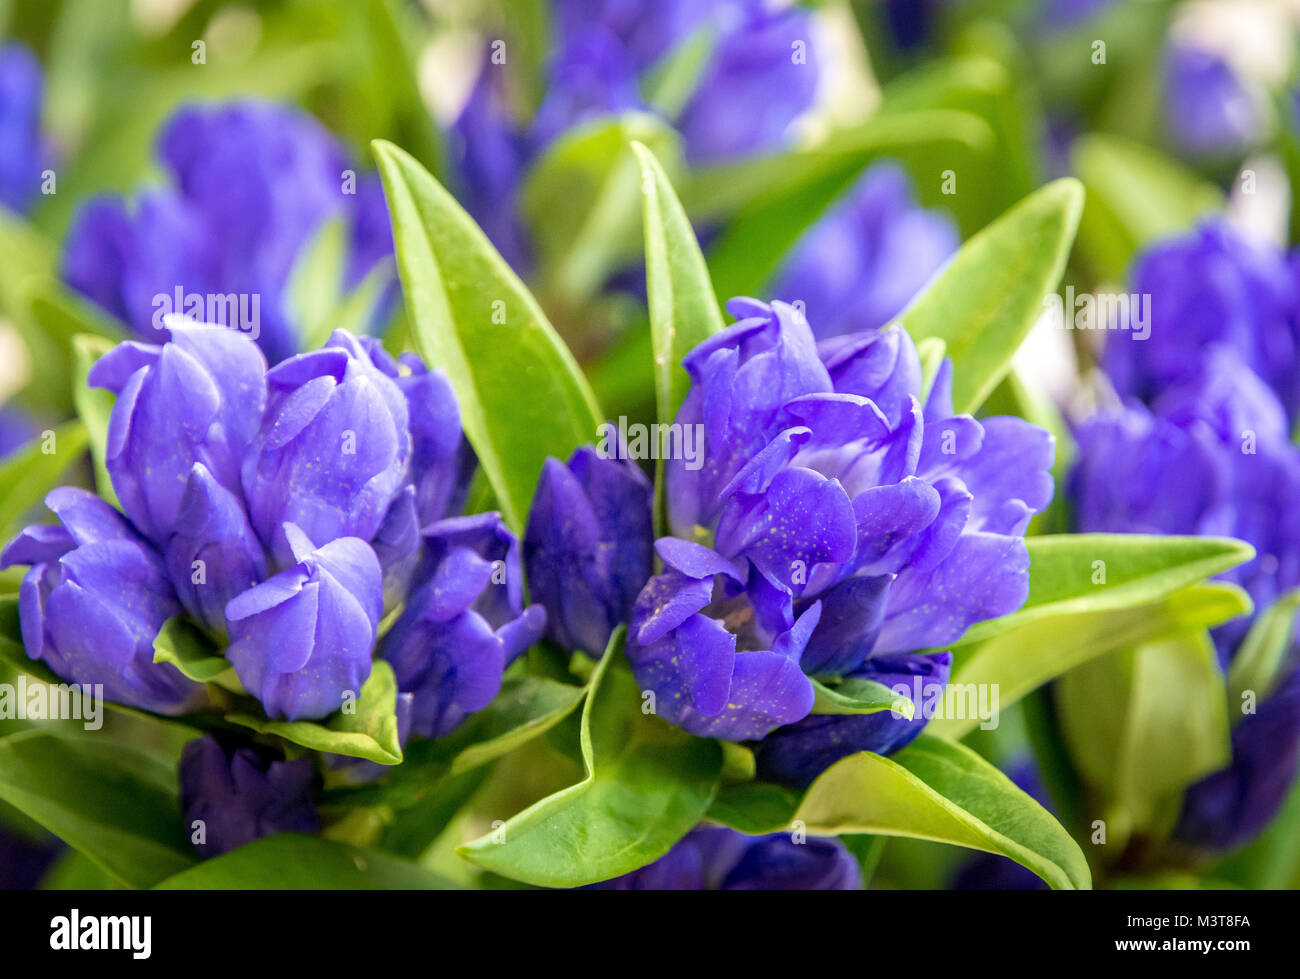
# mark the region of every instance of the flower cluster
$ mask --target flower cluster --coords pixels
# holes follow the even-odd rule
[[[132,204],[108,195],[84,203],[63,247],[62,274],[67,283],[150,341],[165,339],[163,312],[190,315],[187,296],[202,297],[205,312],[189,318],[214,322],[205,297],[222,297],[222,323],[254,335],[273,364],[301,350],[300,328],[290,307],[287,286],[300,254],[328,219],[345,221],[350,242],[344,284],[354,286],[376,262],[392,251],[391,233],[378,177],[354,173],[336,139],[311,117],[275,104],[251,101],[179,109],[160,132],[157,152],[174,185],[144,190]],[[244,305],[230,310],[229,299]]]
[[[634,583],[648,568],[649,495],[619,461],[580,456],[569,471],[553,463],[529,527],[530,579],[550,611],[552,628],[595,651],[632,602],[627,653],[642,689],[654,692],[656,713],[693,734],[755,743],[760,775],[802,785],[839,758],[859,750],[894,751],[918,735],[926,720],[893,714],[813,715],[814,677],[833,683],[849,678],[927,687],[946,683],[951,656],[942,650],[974,623],[1019,609],[1028,592],[1025,526],[1052,498],[1053,438],[1023,420],[952,414],[950,365],[945,361],[922,404],[922,369],[912,341],[899,326],[815,343],[808,325],[791,305],[738,299],[728,306],[739,321],[699,346],[684,359],[693,384],[675,423],[703,428],[706,452],[698,471],[675,459],[666,464],[671,535],[654,542],[663,569],[634,594]],[[621,539],[632,551],[627,563],[611,569],[608,542]]]
[[[1300,456],[1289,436],[1300,386],[1300,311],[1297,282],[1285,257],[1219,223],[1151,248],[1134,269],[1135,285],[1152,296],[1153,321],[1148,341],[1112,340],[1104,355],[1108,375],[1127,400],[1084,421],[1077,430],[1078,456],[1069,482],[1078,530],[1234,536],[1254,545],[1256,558],[1222,575],[1247,589],[1260,613],[1300,583],[1300,518],[1291,502],[1300,492]],[[1255,713],[1239,716],[1232,731],[1232,765],[1190,788],[1176,837],[1186,842],[1219,850],[1249,838],[1270,821],[1293,778],[1300,753],[1300,647],[1293,643],[1279,670],[1271,693]],[[1222,664],[1230,665],[1253,621],[1242,617],[1212,632]]]
[[[69,681],[103,683],[110,700],[167,713],[187,711],[200,704],[204,690],[166,663],[153,663],[153,642],[164,620],[185,614],[222,646],[240,682],[271,718],[318,719],[336,711],[369,677],[382,616],[397,615],[377,651],[392,662],[412,731],[429,736],[446,733],[494,697],[507,664],[543,633],[545,617],[539,606],[524,610],[518,544],[495,513],[458,518],[472,457],[460,434],[458,408],[446,378],[410,355],[394,361],[374,340],[337,331],[322,349],[290,358],[269,370],[258,347],[243,334],[213,326],[174,321],[167,344],[122,343],[96,362],[89,381],[117,394],[109,426],[106,464],[125,516],[91,493],[64,487],[46,498],[60,525],[29,527],[4,549],[3,565],[30,564],[21,587],[21,621],[27,650]]]
[[[818,70],[809,15],[795,7],[775,11],[757,0],[678,0],[655,4],[607,0],[561,0],[556,5],[556,54],[548,67],[546,95],[532,117],[522,124],[510,102],[503,69],[489,58],[454,128],[460,145],[461,199],[505,257],[518,269],[528,264],[530,250],[515,213],[502,203],[515,199],[525,169],[560,133],[605,114],[628,110],[665,111],[645,96],[647,78],[681,45],[704,38],[713,50],[684,103],[669,112],[691,162],[704,163],[743,157],[781,146],[791,123],[812,104],[817,88]]]

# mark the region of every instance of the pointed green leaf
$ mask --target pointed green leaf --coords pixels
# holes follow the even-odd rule
[[[383,853],[321,838],[287,833],[281,833],[260,839],[170,877],[156,885],[158,890],[366,890],[390,889],[401,890],[454,889],[455,884],[416,865]]]
[[[216,682],[230,690],[241,693],[243,689],[230,662],[218,653],[207,638],[185,617],[174,617],[165,621],[153,643],[154,663],[169,663],[187,678],[200,683]]]
[[[549,456],[566,461],[577,446],[592,441],[603,418],[584,376],[530,293],[452,196],[410,156],[388,142],[376,141],[374,148],[388,199],[404,292],[416,347],[429,363],[446,371],[458,397],[464,429],[492,486],[507,523],[521,534],[543,462]]]
[[[909,698],[900,696],[884,685],[872,680],[850,677],[830,687],[812,678],[815,697],[812,714],[866,714],[892,710],[910,721],[914,717],[915,706]]]
[[[1055,289],[1065,268],[1083,205],[1083,189],[1077,181],[1066,177],[1035,191],[965,243],[955,257],[901,315],[902,323],[916,342],[935,337],[943,340],[954,365],[953,398],[956,412],[975,412],[1008,369],[1013,355],[1043,310],[1043,299]]]
[[[397,685],[392,669],[386,661],[375,660],[371,673],[354,704],[354,713],[348,713],[341,709],[322,722],[302,721],[276,721],[247,714],[231,714],[226,720],[261,733],[276,735],[306,748],[360,758],[386,765],[396,765],[402,763],[403,755],[397,729],[396,706]]]
[[[1240,587],[1222,582],[1193,585],[1149,604],[1062,614],[1033,619],[981,642],[954,650],[955,662],[950,682],[952,688],[995,687],[1000,711],[1049,681],[1098,656],[1159,637],[1217,625],[1250,611],[1250,598]],[[934,717],[926,730],[937,737],[961,738],[981,723],[979,717]]]
[[[866,751],[841,760],[819,776],[809,788],[793,818],[801,822],[809,835],[864,833],[932,840],[1003,855],[1030,869],[1055,889],[1083,889],[1091,886],[1089,867],[1077,844],[1047,811],[993,766],[967,747],[924,735],[907,748],[888,759]]]
[[[33,728],[0,740],[0,798],[52,832],[123,884],[132,887],[148,887],[196,862],[183,833],[183,820],[177,803],[174,764],[163,764],[121,744],[90,737],[64,739]]]
[[[1280,597],[1259,615],[1231,661],[1228,673],[1228,702],[1234,709],[1242,704],[1242,693],[1251,689],[1259,701],[1271,693],[1278,679],[1279,669],[1291,647],[1296,630],[1297,613],[1300,608],[1300,589],[1294,589]]]
[[[657,860],[704,816],[717,790],[723,755],[715,741],[692,737],[652,715],[642,714],[642,698],[622,650],[624,628],[619,628],[590,680],[592,691],[582,709],[581,749],[587,776],[580,782],[543,799],[507,821],[501,829],[457,849],[461,855],[487,870],[542,887],[575,887],[615,877]]]
[[[1032,536],[1025,540],[1030,558],[1030,589],[1027,601],[1019,611],[1001,618],[975,624],[959,640],[966,645],[1048,616],[1118,609],[1150,603],[1247,561],[1255,555],[1250,544],[1231,538],[1121,534],[1063,534]]]
[[[87,445],[86,429],[79,421],[71,421],[36,438],[26,446],[8,456],[0,465],[0,530],[6,542],[13,536],[28,511],[40,503],[49,491],[58,485],[67,468],[85,452]]]

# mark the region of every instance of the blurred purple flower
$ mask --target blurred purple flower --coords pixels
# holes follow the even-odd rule
[[[1165,53],[1164,76],[1164,106],[1170,136],[1182,151],[1205,156],[1220,156],[1242,152],[1250,147],[1261,135],[1263,124],[1260,107],[1227,62],[1215,53],[1173,42]]]
[[[380,210],[382,199],[372,178],[344,177],[348,167],[341,145],[312,117],[279,105],[249,100],[202,107],[184,107],[172,116],[160,134],[159,154],[174,186],[143,191],[130,209],[121,198],[105,197],[87,202],[79,213],[64,247],[62,274],[68,283],[147,338],[160,338],[163,311],[181,314],[172,297],[234,297],[239,309],[222,304],[223,324],[254,333],[272,364],[296,352],[302,342],[288,306],[287,286],[295,264],[325,221],[336,217],[348,223],[353,248],[344,278],[354,284],[377,259],[392,251],[390,237]]]
[[[41,134],[41,109],[43,93],[42,67],[36,57],[23,45],[16,43],[0,44],[0,205],[19,213],[27,211],[40,187],[43,162],[48,155]]]
[[[808,231],[784,260],[772,292],[789,303],[802,303],[804,315],[820,339],[884,326],[899,313],[956,250],[961,242],[956,228],[946,215],[920,208],[915,201],[911,182],[905,171],[893,163],[878,163],[866,171],[846,197]]]

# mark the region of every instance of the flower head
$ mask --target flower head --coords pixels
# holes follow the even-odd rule
[[[97,198],[83,207],[65,244],[62,272],[68,283],[142,335],[155,340],[165,328],[161,311],[190,315],[188,308],[173,308],[172,296],[199,296],[208,307],[211,297],[237,300],[238,308],[223,306],[228,325],[255,335],[272,364],[298,351],[301,341],[288,304],[286,285],[303,250],[328,218],[347,222],[353,251],[344,278],[351,285],[379,258],[392,250],[374,179],[351,176],[341,147],[330,133],[310,117],[285,107],[249,100],[208,107],[184,107],[172,116],[160,134],[159,157],[174,182],[170,187],[144,191],[130,209],[120,198]]]
[[[46,154],[40,127],[43,81],[40,63],[26,47],[16,43],[0,45],[0,205],[20,213],[27,209],[40,186],[42,161]]]
[[[202,687],[184,678],[172,665],[153,663],[153,642],[165,620],[182,612],[161,557],[116,510],[86,490],[64,487],[50,491],[45,504],[59,518],[59,524],[27,527],[0,552],[0,566],[30,565],[20,588],[19,611],[24,645],[30,658],[43,660],[60,678],[83,685],[103,684],[105,697],[116,702],[168,714],[184,713],[202,700]]]
[[[279,832],[313,833],[319,828],[320,818],[312,802],[312,766],[309,758],[281,762],[252,747],[225,748],[214,738],[206,735],[186,743],[180,763],[181,807],[192,835],[201,823],[202,841],[193,845],[204,858],[220,855],[260,838]]]
[[[588,446],[575,451],[567,466],[552,458],[545,462],[530,512],[524,544],[525,567],[533,596],[548,610],[548,635],[566,650],[582,650],[596,657],[602,653],[615,627],[629,618],[633,602],[651,573],[652,511],[653,488],[638,467],[629,461],[602,458]]]
[[[448,734],[469,714],[485,707],[498,693],[506,666],[542,636],[547,616],[540,604],[523,608],[518,541],[495,512],[444,520],[423,530],[426,548],[408,603],[381,646],[380,654],[393,666],[400,692],[412,694],[411,730],[428,738]]]

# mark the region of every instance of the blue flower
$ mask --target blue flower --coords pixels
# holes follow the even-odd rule
[[[227,750],[214,738],[207,734],[185,744],[180,764],[180,803],[194,848],[205,858],[218,856],[260,838],[280,832],[315,833],[321,820],[312,802],[312,764],[307,757],[293,761],[275,761],[263,750],[247,746]]]
[[[238,306],[221,305],[222,323],[255,335],[272,364],[298,351],[301,339],[288,307],[287,286],[296,261],[326,220],[337,217],[348,223],[352,249],[344,280],[354,284],[376,260],[391,251],[379,190],[371,178],[345,178],[348,165],[336,139],[310,116],[269,103],[238,101],[212,107],[183,107],[168,121],[159,138],[159,154],[174,186],[142,192],[131,210],[120,198],[100,198],[87,203],[79,213],[65,245],[62,273],[68,283],[145,337],[156,338],[165,328],[162,312],[191,314],[188,296],[199,296],[206,313],[191,318],[211,320],[212,297],[236,299]]]
[[[658,712],[691,732],[736,740],[772,739],[759,747],[760,764],[772,778],[804,784],[835,759],[861,749],[894,751],[917,734],[925,722],[888,715],[807,719],[814,697],[808,675],[834,680],[863,676],[889,683],[947,682],[948,654],[912,654],[949,645],[976,622],[1008,614],[1022,605],[1029,591],[1024,529],[1052,497],[1053,440],[1049,434],[1019,419],[952,415],[950,363],[944,363],[922,408],[920,363],[915,348],[900,327],[853,335],[815,345],[807,323],[787,304],[735,300],[728,307],[741,320],[698,346],[683,360],[693,382],[676,424],[702,426],[705,449],[702,467],[692,470],[679,458],[667,462],[671,537],[655,544],[667,568],[641,591],[631,618],[628,654],[641,687],[655,692]]]
[[[861,888],[861,871],[855,857],[836,839],[812,838],[797,843],[788,835],[746,836],[728,828],[702,825],[688,833],[664,856],[645,867],[592,887],[596,889],[621,890],[855,890]]]
[[[166,714],[181,714],[200,705],[203,687],[184,678],[172,665],[153,663],[153,642],[164,621],[182,612],[161,558],[118,512],[88,491],[64,486],[48,493],[45,505],[59,518],[59,524],[27,527],[0,552],[0,567],[31,565],[20,586],[19,611],[24,646],[30,658],[42,660],[63,679],[83,685],[102,684],[104,696],[113,701]]]
[[[28,49],[16,42],[0,46],[0,205],[20,213],[27,211],[40,186],[42,163],[47,154],[42,138],[40,124],[43,82],[41,64]]]
[[[1211,221],[1188,234],[1158,242],[1140,255],[1133,273],[1132,292],[1149,298],[1149,336],[1139,339],[1144,331],[1115,331],[1104,353],[1104,368],[1118,392],[1152,403],[1170,386],[1182,381],[1200,381],[1212,355],[1236,357],[1270,386],[1292,418],[1300,407],[1300,281],[1284,255],[1269,246],[1255,242],[1222,221]]]
[[[893,163],[880,163],[867,170],[847,196],[805,234],[785,260],[772,292],[789,303],[801,303],[804,314],[820,339],[885,326],[911,299],[957,249],[960,240],[954,224],[944,215],[917,207],[907,173]]]
[[[1170,136],[1183,151],[1204,156],[1238,153],[1248,149],[1261,135],[1264,123],[1260,107],[1230,65],[1215,53],[1174,41],[1166,51],[1164,69],[1164,106]]]
[[[381,645],[380,653],[393,667],[400,692],[412,694],[411,731],[426,737],[438,737],[453,731],[467,715],[483,708],[497,695],[506,666],[543,635],[547,615],[540,604],[524,608],[518,542],[496,512],[443,520],[423,530],[426,548],[408,603]]]
[[[269,717],[286,717],[291,720],[322,718],[339,708],[349,695],[355,701],[371,669],[371,657],[382,607],[382,575],[374,550],[356,537],[339,537],[316,549],[301,531],[291,524],[285,526],[286,537],[297,563],[232,599],[225,609],[232,641],[226,653],[244,688],[258,697]]]
[[[165,541],[174,529],[195,463],[202,464],[215,483],[229,492],[240,493],[240,470],[261,423],[266,397],[265,360],[250,339],[234,331],[201,324],[175,323],[170,342],[156,346],[132,341],[120,344],[95,362],[88,376],[88,384],[109,389],[117,395],[110,423],[106,461],[115,491],[127,515],[140,530],[157,543]]]
[[[615,626],[628,620],[635,598],[651,574],[652,510],[653,489],[643,473],[631,462],[599,457],[589,446],[576,450],[567,467],[554,458],[545,461],[529,516],[524,546],[525,566],[533,596],[548,612],[548,636],[566,650],[582,650],[596,657],[602,653]]]

